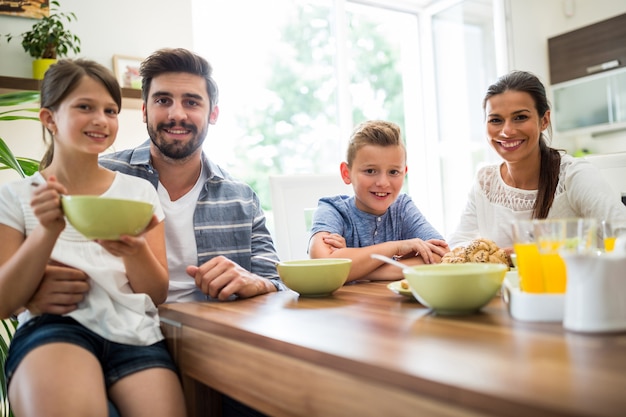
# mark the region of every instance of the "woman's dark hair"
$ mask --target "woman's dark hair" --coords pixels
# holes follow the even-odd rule
[[[210,101],[210,111],[217,105],[219,93],[216,82],[212,77],[212,67],[207,60],[196,54],[184,48],[165,48],[156,51],[143,61],[140,66],[140,74],[142,77],[142,98],[145,103],[147,101],[152,79],[156,76],[166,73],[187,73],[197,75],[203,77],[206,81],[207,87],[207,91]]]
[[[94,61],[83,59],[63,59],[53,64],[46,72],[41,87],[41,108],[45,108],[52,111],[56,111],[65,98],[76,89],[83,77],[87,76],[101,83],[106,89],[111,96],[118,107],[121,111],[122,98],[119,83],[111,71],[102,65]],[[51,163],[54,151],[54,139],[52,139],[40,163],[39,170],[44,169]],[[48,132],[52,135],[52,131]]]
[[[561,157],[560,153],[557,149],[551,148],[549,142],[550,138],[541,133],[541,138],[539,142],[540,152],[540,171],[537,197],[533,211],[532,217],[539,219],[546,218],[553,202],[559,178]],[[483,101],[483,109],[485,109],[488,99],[509,90],[529,93],[532,98],[540,118],[544,116],[550,108],[544,86],[537,76],[529,72],[523,71],[513,71],[501,77],[489,87]],[[551,125],[548,125],[548,133],[551,138]]]

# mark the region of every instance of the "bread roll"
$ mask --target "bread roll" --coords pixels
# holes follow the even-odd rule
[[[466,247],[461,246],[453,249],[442,257],[442,263],[465,263],[469,262],[488,263],[501,263],[511,267],[512,265],[510,257],[504,250],[499,248],[493,241],[485,238],[481,238],[473,241]]]

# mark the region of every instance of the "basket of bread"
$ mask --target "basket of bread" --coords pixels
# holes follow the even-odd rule
[[[440,261],[443,263],[500,263],[512,267],[511,257],[504,250],[500,248],[491,240],[484,238],[480,238],[470,242],[467,246],[460,246],[445,254]]]

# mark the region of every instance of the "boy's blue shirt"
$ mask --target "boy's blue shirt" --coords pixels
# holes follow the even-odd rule
[[[441,235],[427,220],[407,194],[400,194],[396,200],[383,215],[378,216],[361,211],[356,207],[355,196],[341,195],[321,198],[318,202],[318,206],[313,216],[313,221],[310,236],[322,231],[339,234],[345,238],[347,247],[356,248],[369,246],[389,241],[395,241],[416,238],[424,240],[433,239],[444,239]]]

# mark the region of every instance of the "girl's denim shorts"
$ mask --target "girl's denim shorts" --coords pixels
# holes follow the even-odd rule
[[[30,351],[45,344],[59,342],[69,343],[80,346],[93,354],[99,361],[102,369],[107,389],[120,379],[133,373],[147,369],[157,367],[170,369],[177,373],[175,364],[167,348],[167,344],[164,340],[148,346],[139,346],[123,344],[108,341],[85,327],[71,317],[47,314],[31,319],[17,330],[10,344],[8,355],[5,365],[5,373],[9,382],[19,364]]]

